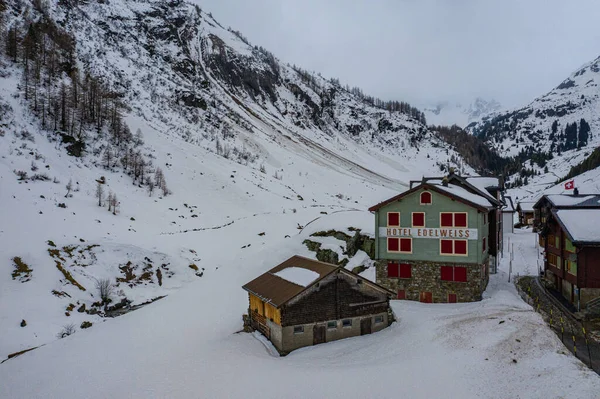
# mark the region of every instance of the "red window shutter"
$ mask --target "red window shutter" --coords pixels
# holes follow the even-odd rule
[[[440,248],[441,246],[441,254],[453,254],[453,244],[452,240],[443,240],[442,238]]]
[[[411,265],[409,264],[400,264],[399,267],[400,267],[399,276],[401,278],[411,278]]]
[[[440,267],[441,279],[443,281],[453,281],[453,267],[451,266],[442,266]]]
[[[399,273],[398,264],[396,263],[389,262],[387,265],[387,276],[390,277],[399,277]]]
[[[467,255],[467,240],[454,240],[454,253],[460,255]]]
[[[400,213],[396,212],[388,212],[387,215],[388,219],[387,224],[389,226],[400,226]]]
[[[448,296],[448,303],[457,303],[457,294],[453,293],[449,293]]]
[[[401,238],[400,241],[400,251],[403,252],[412,252],[412,239],[410,238]]]
[[[454,267],[454,281],[461,282],[467,282],[467,268],[465,267],[460,267],[456,266],[458,267]]]
[[[420,200],[421,204],[431,204],[432,200],[431,193],[427,192],[423,192],[422,194],[421,192]]]
[[[406,291],[404,290],[398,290],[397,297],[397,299],[402,300],[406,299]]]
[[[453,214],[451,213],[441,213],[441,216],[440,221],[441,227],[453,227]]]
[[[420,212],[418,213],[412,213],[412,223],[413,227],[424,227],[425,225],[425,214]]]
[[[399,238],[392,238],[388,237],[387,241],[388,247],[388,252],[398,252],[399,250],[399,242],[400,242]]]
[[[454,227],[462,227],[466,228],[467,226],[467,213],[455,213],[454,216]]]

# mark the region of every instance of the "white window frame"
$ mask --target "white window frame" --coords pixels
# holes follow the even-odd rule
[[[338,327],[338,322],[336,321],[328,321],[327,324],[327,329],[331,330],[339,328]],[[331,328],[330,323],[334,323],[335,325],[333,328],[332,326]]]
[[[384,322],[384,318],[383,315],[378,315],[380,316],[375,316],[374,319],[374,324],[382,324]],[[380,321],[377,320],[380,319]]]
[[[351,328],[352,326],[352,319],[343,319],[342,322],[342,327],[345,328]],[[344,325],[347,320],[349,323],[349,325]]]
[[[389,227],[400,227],[401,223],[401,213],[399,212],[387,212],[386,215],[386,226]],[[390,225],[389,222],[389,215],[391,214],[398,214],[398,225]]]
[[[439,227],[442,228],[457,228],[468,229],[469,223],[469,216],[468,212],[439,212]],[[464,227],[458,227],[456,226],[455,217],[456,214],[465,214],[466,216],[466,226]],[[452,226],[442,226],[442,222],[441,217],[442,219],[442,214],[452,214]]]
[[[425,212],[411,212],[411,227],[416,228],[422,228],[426,227],[426,222],[425,218],[426,214]],[[418,226],[414,225],[413,219],[413,215],[416,214],[423,214],[423,223],[425,223],[421,226]]]
[[[468,257],[469,253],[468,240],[464,239],[451,239],[445,238],[443,239],[439,239],[439,252],[440,256],[449,256],[464,257]],[[455,251],[455,242],[458,241],[465,241],[466,243],[466,254],[456,254]],[[442,240],[448,240],[453,242],[452,247],[452,254],[446,253],[442,253]]]
[[[387,237],[386,244],[386,248],[388,253],[411,254],[413,253],[413,239],[410,237]],[[411,251],[402,251],[401,248],[401,240],[410,240],[411,242]],[[395,251],[389,250],[389,241],[387,241],[391,239],[395,239],[399,240],[398,243],[398,251]]]
[[[433,201],[433,196],[431,192],[429,191],[422,191],[419,196],[419,201],[420,205],[423,205],[428,206],[432,205]],[[431,202],[427,203],[423,203],[422,200],[422,195],[426,193],[428,193],[430,196]]]

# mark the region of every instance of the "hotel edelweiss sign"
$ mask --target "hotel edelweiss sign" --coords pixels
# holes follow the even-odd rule
[[[391,227],[379,227],[379,235],[382,237],[398,237],[419,238],[442,239],[457,239],[478,240],[478,229],[456,228],[413,228]]]

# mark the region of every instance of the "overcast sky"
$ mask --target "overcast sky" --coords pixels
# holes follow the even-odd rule
[[[580,66],[600,55],[600,0],[291,0],[192,0],[214,16],[222,25],[242,32],[253,44],[265,47],[281,60],[321,73],[325,77],[338,77],[342,83],[360,87],[367,93],[385,99],[407,100],[417,105],[444,100],[471,101],[474,97],[495,98],[506,107],[523,105],[552,89]]]

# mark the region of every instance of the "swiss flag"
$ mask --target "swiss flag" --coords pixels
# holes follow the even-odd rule
[[[574,189],[574,181],[572,178],[572,180],[565,182],[564,186],[565,190],[570,190]]]

